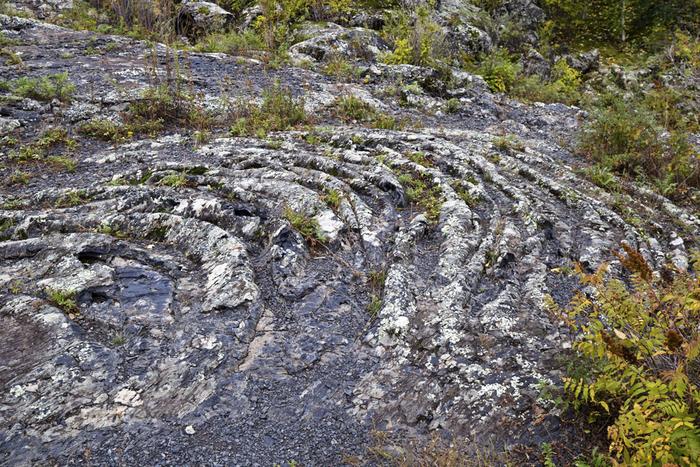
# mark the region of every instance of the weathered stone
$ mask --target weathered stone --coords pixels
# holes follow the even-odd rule
[[[182,33],[190,37],[195,38],[212,33],[223,32],[227,30],[233,25],[234,15],[221,7],[215,3],[205,1],[191,0],[185,0],[180,7],[177,23],[178,30]]]
[[[691,211],[643,188],[628,199],[606,193],[572,170],[583,162],[566,149],[586,113],[561,104],[525,105],[491,93],[481,78],[454,70],[449,78],[424,67],[385,65],[368,66],[365,83],[339,84],[312,71],[293,67],[272,68],[220,54],[187,54],[188,86],[208,110],[221,113],[223,94],[254,103],[276,80],[301,97],[318,126],[270,133],[267,139],[230,137],[218,127],[205,144],[187,129],[171,125],[159,136],[138,135],[115,144],[85,137],[76,127],[89,117],[118,118],[150,86],[152,53],[162,62],[166,49],[130,39],[70,31],[33,20],[0,16],[0,29],[21,43],[25,70],[0,62],[3,79],[66,70],[77,91],[70,106],[9,99],[1,112],[26,142],[39,137],[47,122],[65,128],[78,141],[71,154],[78,165],[74,172],[55,172],[3,158],[0,173],[3,182],[20,169],[34,172],[27,183],[0,186],[0,453],[7,464],[273,464],[292,459],[307,465],[340,465],[349,454],[362,456],[378,423],[397,432],[431,435],[438,432],[499,445],[568,438],[556,412],[538,398],[538,386],[561,378],[555,356],[570,345],[567,332],[544,306],[546,294],[563,304],[579,285],[559,271],[577,262],[590,269],[610,260],[622,241],[640,250],[656,269],[671,261],[682,269],[696,244],[700,223]],[[335,118],[334,100],[351,94],[406,125],[402,130],[373,129]],[[451,98],[459,98],[459,112],[450,115],[406,106],[398,90],[408,86],[428,109],[443,109]],[[304,238],[285,215],[290,208],[328,240]],[[417,200],[410,184],[418,179],[436,196]],[[633,224],[614,210],[623,201],[642,220]],[[499,138],[506,133],[520,142],[505,150]],[[85,53],[89,43],[103,51],[98,57]],[[247,77],[243,87],[222,77]]]

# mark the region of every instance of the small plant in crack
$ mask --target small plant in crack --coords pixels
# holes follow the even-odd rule
[[[235,136],[256,136],[263,139],[270,131],[283,131],[295,126],[308,122],[309,118],[305,112],[303,99],[294,97],[291,90],[277,83],[264,91],[262,104],[258,105],[241,101],[231,116],[234,122],[230,129],[230,135]]]
[[[364,123],[373,128],[389,130],[398,130],[406,126],[405,122],[398,120],[394,117],[378,110],[370,104],[355,96],[350,95],[337,98],[333,104],[335,115],[340,118],[346,121],[354,121]]]
[[[76,88],[70,81],[67,73],[60,73],[58,74],[49,75],[38,77],[32,77],[24,76],[10,82],[8,86],[12,93],[18,96],[31,98],[43,102],[49,102],[55,99],[68,104],[71,100]]]
[[[479,195],[472,194],[465,185],[464,183],[458,181],[452,182],[452,187],[455,191],[458,196],[463,200],[468,207],[473,208],[477,206],[480,203],[481,199]]]
[[[22,282],[21,281],[16,279],[11,282],[8,288],[9,292],[14,295],[17,295],[21,293],[23,288],[22,286]]]
[[[90,201],[90,196],[83,190],[72,190],[67,192],[57,199],[54,204],[57,208],[73,207],[78,206]]]
[[[335,211],[339,208],[342,198],[342,194],[340,191],[333,189],[327,189],[322,196],[323,201],[333,210]]]
[[[120,333],[121,334],[118,334],[114,335],[111,341],[112,345],[117,346],[121,346],[125,344],[126,343],[126,339],[124,335]]]
[[[499,150],[508,154],[512,154],[515,152],[521,152],[525,150],[525,146],[522,141],[513,135],[509,135],[496,138],[493,142],[495,148]]]
[[[417,174],[410,172],[400,172],[398,178],[399,181],[404,187],[406,195],[411,204],[420,206],[425,212],[426,217],[430,223],[435,224],[438,222],[443,200],[443,196],[442,191],[439,186],[433,183],[428,175],[424,174]]]
[[[495,248],[491,248],[485,253],[484,268],[485,270],[490,268],[494,266],[497,263],[499,256],[498,250]]]
[[[8,184],[13,185],[26,185],[29,181],[31,179],[32,175],[27,172],[21,171],[15,171],[8,179]]]
[[[158,185],[171,187],[175,188],[179,188],[184,187],[188,185],[188,181],[186,176],[182,173],[176,173],[167,175],[158,181]]]
[[[0,234],[1,234],[13,227],[15,223],[13,219],[9,218],[5,218],[5,219],[0,220]]]
[[[158,242],[161,242],[165,240],[169,231],[168,227],[164,226],[159,226],[150,230],[146,236],[147,239]]]
[[[432,167],[433,165],[432,161],[427,157],[425,153],[421,152],[414,152],[408,156],[408,159],[415,163],[425,167]]]
[[[76,294],[74,291],[59,289],[47,288],[46,291],[47,297],[50,302],[63,311],[69,314],[74,314],[79,312],[79,310],[76,298]]]
[[[367,273],[367,276],[370,286],[375,292],[380,293],[383,291],[385,284],[387,274],[385,270],[379,269],[377,270],[372,270]]]
[[[367,311],[372,319],[377,317],[382,307],[383,303],[382,299],[377,294],[372,294],[371,299],[367,307]]]
[[[95,230],[98,234],[99,233],[112,236],[116,238],[125,238],[127,234],[115,228],[108,223],[104,222],[98,226]]]
[[[325,243],[327,239],[318,222],[315,218],[307,216],[288,207],[284,211],[284,217],[296,231],[300,233],[310,246],[313,247]]]

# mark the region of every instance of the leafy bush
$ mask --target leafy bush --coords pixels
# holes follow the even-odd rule
[[[277,83],[263,92],[263,100],[261,104],[239,102],[238,108],[234,109],[232,116],[234,123],[230,129],[230,133],[234,136],[249,136],[256,135],[263,138],[269,131],[283,131],[308,121],[308,118],[304,109],[304,103],[303,99],[294,98],[290,89],[282,87]]]
[[[162,124],[159,120],[153,121],[147,121],[133,122],[129,124],[120,124],[108,119],[93,119],[81,125],[78,129],[80,133],[90,137],[112,142],[119,143],[127,140],[138,134],[147,134],[153,136],[162,130]]]
[[[385,55],[383,61],[390,64],[411,64],[425,66],[434,66],[438,60],[446,56],[443,32],[439,25],[433,20],[431,11],[426,5],[421,5],[416,8],[415,16],[411,16],[406,10],[399,10],[389,17],[389,21],[383,32],[385,37],[394,44],[394,51]]]
[[[347,121],[356,121],[361,123],[365,123],[372,127],[380,129],[393,130],[399,129],[403,126],[403,122],[390,115],[380,112],[370,104],[352,95],[348,95],[337,98],[333,105],[335,109],[336,116]]]
[[[582,282],[591,292],[587,294],[580,292],[574,297],[566,310],[555,308],[567,321],[573,331],[576,360],[565,380],[565,389],[577,406],[587,406],[594,418],[598,417],[608,421],[609,452],[614,461],[630,465],[693,465],[700,457],[700,429],[698,425],[700,398],[700,280],[692,274],[678,271],[657,277],[639,252],[623,244],[625,252],[618,259],[630,274],[629,285],[618,279],[606,279],[607,266],[602,266],[594,274],[587,274],[578,269]],[[695,270],[700,266],[700,257],[696,257]]]
[[[435,224],[439,221],[440,212],[444,199],[440,186],[432,182],[431,178],[427,175],[410,172],[407,171],[398,173],[398,180],[404,187],[406,195],[412,205],[422,208],[425,212],[425,216],[430,223]]]
[[[8,82],[8,89],[13,93],[22,97],[26,97],[45,102],[49,102],[55,99],[66,103],[70,102],[75,91],[75,86],[69,81],[67,73],[60,73],[35,78],[24,76],[12,81]]]
[[[680,197],[686,194],[688,190],[700,188],[700,159],[683,132],[671,131],[670,137],[663,135],[663,128],[659,121],[659,115],[637,102],[627,102],[621,98],[608,96],[603,102],[601,108],[593,112],[593,116],[584,129],[579,144],[579,151],[610,170],[624,175],[649,177],[661,187],[664,194]]]
[[[20,147],[18,151],[12,151],[9,155],[9,159],[14,162],[21,163],[43,163],[48,164],[57,168],[62,168],[68,171],[74,171],[77,165],[73,159],[67,156],[55,153],[62,148],[64,148],[70,151],[77,146],[77,142],[68,136],[67,130],[60,128],[55,128],[46,131],[36,140],[29,144]]]
[[[509,53],[506,49],[499,49],[485,57],[479,66],[477,72],[482,75],[492,91],[504,93],[511,91],[521,70],[521,66],[512,59]]]
[[[576,45],[581,46],[616,43],[623,43],[631,41],[647,43],[678,27],[687,28],[697,28],[700,5],[697,1],[677,0],[658,1],[644,0],[592,0],[584,2],[577,0],[544,0],[543,5],[554,24],[556,37],[568,43],[575,37]]]
[[[210,112],[205,109],[198,96],[188,91],[188,87],[181,74],[180,56],[177,50],[166,49],[164,60],[163,75],[158,73],[157,67],[158,59],[155,47],[152,52],[151,83],[143,92],[140,100],[131,102],[127,111],[123,116],[124,123],[130,127],[132,131],[144,132],[154,132],[168,124],[175,124],[198,130],[207,130],[213,123],[213,117]]]
[[[543,81],[538,75],[524,76],[518,74],[517,78],[511,89],[511,95],[527,101],[550,102],[560,102],[568,104],[577,104],[581,98],[580,89],[582,82],[581,73],[569,66],[565,60],[562,59],[556,62],[552,70],[550,81]]]

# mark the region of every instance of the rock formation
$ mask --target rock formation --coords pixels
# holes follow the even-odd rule
[[[642,188],[621,201],[577,175],[582,162],[567,147],[586,112],[559,104],[526,105],[489,92],[480,78],[460,71],[449,84],[430,77],[431,70],[405,65],[368,65],[357,82],[341,84],[311,70],[289,66],[271,70],[257,60],[190,52],[182,60],[186,85],[208,109],[218,109],[223,95],[255,102],[276,81],[302,99],[315,126],[270,133],[266,138],[217,135],[200,143],[187,131],[172,127],[153,137],[142,135],[113,144],[82,136],[76,128],[94,118],[119,119],[121,113],[151,85],[154,59],[157,73],[166,65],[166,48],[123,37],[68,30],[32,19],[0,16],[0,29],[24,62],[21,68],[0,60],[3,80],[65,72],[77,89],[70,104],[3,95],[0,129],[38,136],[48,128],[63,127],[77,141],[74,172],[54,172],[38,163],[26,185],[8,182],[16,169],[4,150],[0,175],[6,183],[0,189],[0,464],[266,465],[294,460],[307,465],[337,465],[353,455],[362,460],[373,428],[422,437],[436,432],[493,445],[535,444],[566,435],[551,407],[540,398],[539,387],[562,376],[558,357],[569,344],[565,328],[545,307],[546,294],[563,303],[578,285],[575,279],[560,272],[576,262],[594,270],[624,242],[640,250],[651,264],[688,267],[686,244],[695,242],[700,223],[690,212]],[[403,130],[373,129],[334,117],[333,100],[351,94],[389,115],[410,122]],[[323,62],[326,46],[344,52],[355,36],[365,45],[367,30],[328,28],[291,50]],[[303,237],[285,213],[292,210],[317,228],[319,241]],[[418,82],[411,106],[404,106],[386,89]],[[410,180],[419,180],[431,194],[432,206],[414,200]],[[627,205],[628,217],[613,209],[620,201]],[[459,103],[456,112],[447,112],[449,98]],[[383,50],[379,38],[370,53]],[[340,196],[329,204],[329,192]]]

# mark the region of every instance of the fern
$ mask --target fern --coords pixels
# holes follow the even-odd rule
[[[602,266],[592,274],[585,273],[579,266],[576,270],[588,293],[577,293],[565,309],[548,302],[570,326],[573,334],[577,361],[564,383],[564,389],[576,408],[587,406],[594,415],[604,416],[613,421],[608,427],[609,451],[610,459],[614,464],[695,466],[700,457],[700,333],[697,324],[700,320],[700,280],[689,272],[673,271],[670,278],[658,278],[640,253],[624,244],[618,257],[621,264],[630,274],[627,284],[619,280],[607,278],[607,266]]]

